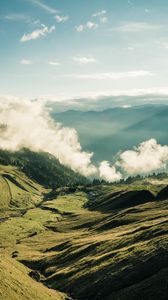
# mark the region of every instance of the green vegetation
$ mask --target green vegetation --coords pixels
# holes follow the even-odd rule
[[[29,178],[22,172],[17,169],[16,167],[10,166],[0,166],[0,187],[1,191],[0,196],[0,212],[7,209],[13,210],[20,209],[24,209],[32,207],[38,204],[41,200],[42,193],[46,191],[43,187],[38,184],[34,182]]]
[[[63,186],[48,190],[28,176],[25,170],[25,160],[21,169],[20,164],[16,167],[16,156],[12,165],[0,165],[0,300],[31,300],[66,299],[79,300],[102,300],[166,299],[168,291],[168,190],[165,186],[168,182],[167,178],[137,178],[130,183],[108,184],[95,181],[93,185],[77,185]]]
[[[52,199],[52,201],[47,201],[44,205],[43,203],[42,207],[47,208],[54,209],[58,211],[61,214],[68,212],[77,212],[81,211],[84,207],[88,200],[86,194],[81,192],[76,192],[76,193],[68,195],[61,196],[57,196],[59,197],[55,199]]]
[[[16,166],[22,171],[30,178],[35,181],[47,188],[52,188],[66,185],[83,184],[88,183],[88,180],[84,177],[77,173],[76,173],[69,168],[63,165],[52,155],[48,153],[42,152],[34,152],[25,148],[20,151],[14,152],[4,150],[0,150],[0,164],[7,165],[11,165]]]
[[[48,289],[41,284],[36,282],[34,279],[29,276],[30,270],[18,262],[4,255],[0,255],[0,299],[5,300],[63,300],[68,299],[64,294]]]

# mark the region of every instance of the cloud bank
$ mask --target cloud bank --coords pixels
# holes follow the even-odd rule
[[[84,79],[101,80],[105,80],[107,79],[116,80],[128,78],[135,78],[139,77],[152,76],[152,73],[148,71],[144,70],[139,70],[135,71],[121,72],[112,73],[114,72],[104,73],[99,73],[81,74],[70,74],[66,76],[77,79]]]
[[[1,132],[0,137],[0,148],[16,151],[23,147],[27,147],[35,151],[40,151],[40,150],[48,152],[56,156],[60,162],[68,166],[86,176],[89,176],[96,173],[96,167],[90,162],[93,154],[82,151],[76,131],[74,129],[63,127],[60,124],[56,123],[50,118],[49,113],[40,102],[22,101],[20,99],[4,98],[0,98],[0,119],[2,124],[7,124],[7,127],[5,131]]]

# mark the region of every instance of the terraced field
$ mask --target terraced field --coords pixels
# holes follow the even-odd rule
[[[36,298],[31,294],[26,298],[14,296],[18,299],[57,299],[69,297],[74,300],[146,299],[167,299],[168,289],[168,194],[167,189],[160,193],[164,187],[162,184],[154,185],[141,182],[130,186],[123,185],[113,186],[79,187],[71,193],[60,193],[60,195],[42,198],[43,188],[35,186],[39,193],[32,192],[33,197],[41,199],[38,204],[27,208],[23,214],[16,217],[11,217],[1,223],[0,238],[2,274],[6,259],[9,264],[9,268],[18,268],[24,273],[23,280],[29,284],[28,290],[31,291],[31,286],[39,290],[43,289],[44,293],[56,291],[62,292],[64,294],[52,294],[48,298],[37,294]],[[5,280],[13,282],[15,275]],[[2,300],[11,299],[10,297],[2,296]],[[4,287],[1,282],[0,290],[4,292]],[[10,294],[12,287],[8,293]]]

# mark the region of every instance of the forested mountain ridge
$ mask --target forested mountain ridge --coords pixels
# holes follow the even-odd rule
[[[22,171],[29,177],[37,182],[47,188],[51,188],[68,185],[78,184],[84,184],[88,182],[86,178],[78,173],[75,172],[69,168],[61,164],[58,159],[57,159],[52,155],[48,153],[42,152],[35,152],[25,148],[21,150],[14,152],[0,149],[0,164],[16,166]]]

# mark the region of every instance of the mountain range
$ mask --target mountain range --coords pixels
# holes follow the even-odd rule
[[[108,109],[101,111],[88,111],[70,110],[58,113],[53,106],[51,114],[53,118],[64,125],[75,128],[79,136],[79,140],[84,150],[90,151],[94,153],[94,159],[96,163],[105,159],[111,161],[114,155],[115,155],[120,151],[131,149],[140,143],[152,138],[155,138],[160,144],[167,144],[168,134],[167,136],[168,118],[168,105],[146,105],[144,106],[139,106],[123,108],[119,107]]]

